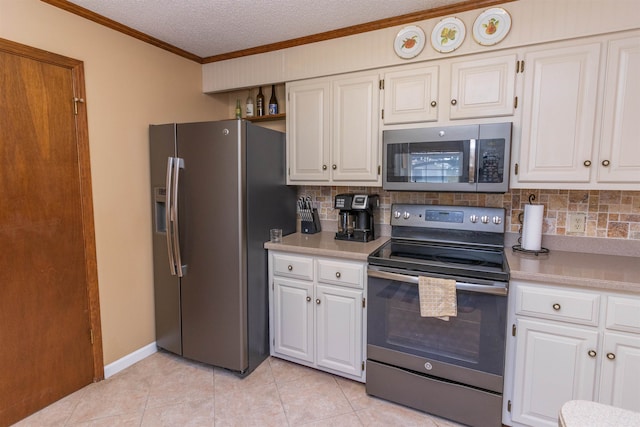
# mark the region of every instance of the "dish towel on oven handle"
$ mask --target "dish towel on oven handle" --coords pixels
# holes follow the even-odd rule
[[[420,313],[422,317],[436,317],[442,320],[448,321],[450,316],[457,317],[457,307],[456,284],[456,280],[419,276],[419,283]]]

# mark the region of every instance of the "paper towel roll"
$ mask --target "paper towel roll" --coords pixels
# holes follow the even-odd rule
[[[526,250],[538,251],[541,249],[542,227],[543,221],[544,205],[533,205],[529,204],[525,205],[522,232],[522,248]]]

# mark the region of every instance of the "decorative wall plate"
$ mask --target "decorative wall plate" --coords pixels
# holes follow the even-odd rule
[[[400,30],[397,35],[394,42],[394,50],[398,56],[405,59],[409,59],[414,57],[421,53],[425,45],[425,35],[422,29],[417,26],[407,26]]]
[[[473,37],[475,41],[481,45],[489,46],[497,44],[505,38],[511,27],[511,18],[507,11],[501,8],[490,8],[479,15],[476,19],[473,26]]]
[[[434,28],[431,35],[431,43],[435,50],[442,53],[447,53],[455,50],[461,45],[465,38],[466,32],[464,23],[460,19],[453,17],[449,17],[441,20]]]

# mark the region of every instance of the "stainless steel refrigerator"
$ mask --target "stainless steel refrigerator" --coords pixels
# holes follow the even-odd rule
[[[153,229],[153,248],[156,336],[157,346],[190,359],[225,368],[246,376],[268,356],[268,291],[267,254],[263,247],[271,228],[281,228],[284,234],[294,232],[296,225],[296,189],[285,185],[285,138],[283,133],[264,128],[242,120],[228,120],[217,122],[153,125],[149,128]]]

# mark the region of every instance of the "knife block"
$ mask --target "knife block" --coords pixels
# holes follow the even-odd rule
[[[301,232],[304,234],[313,234],[317,233],[321,231],[321,226],[318,212],[315,208],[311,210],[306,210],[301,216]]]

